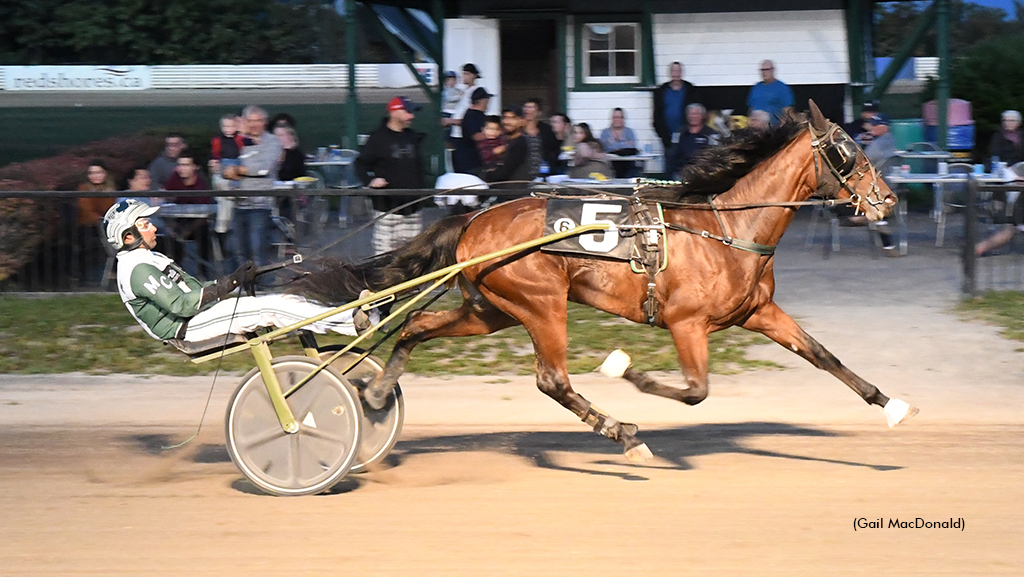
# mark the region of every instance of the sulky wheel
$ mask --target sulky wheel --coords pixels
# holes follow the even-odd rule
[[[360,449],[351,470],[355,473],[364,471],[369,467],[384,460],[397,442],[403,425],[405,413],[403,395],[400,387],[397,383],[388,398],[387,403],[383,409],[377,411],[362,402],[363,419]],[[370,355],[343,374],[351,384],[361,391],[371,383],[375,376],[383,372],[383,364],[380,359]],[[341,355],[330,366],[342,374],[363,352],[358,349],[354,349]],[[321,360],[325,359],[342,347],[338,344],[320,347]]]
[[[298,433],[289,434],[284,431],[277,417],[259,369],[254,369],[245,376],[229,402],[225,421],[228,453],[245,477],[266,493],[282,496],[294,496],[320,493],[329,489],[345,476],[355,462],[359,446],[363,419],[358,394],[346,379],[328,366],[286,399],[299,427]],[[315,360],[300,356],[287,356],[272,360],[271,365],[280,383],[282,391],[286,392],[318,366]]]

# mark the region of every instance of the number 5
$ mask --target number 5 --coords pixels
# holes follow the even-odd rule
[[[619,214],[624,206],[620,205],[608,205],[592,203],[585,203],[582,208],[580,225],[600,223],[606,223],[611,226],[608,230],[597,233],[582,235],[579,239],[580,244],[586,251],[604,253],[609,252],[615,248],[618,242],[618,236],[616,224],[609,220],[596,218],[600,214]]]

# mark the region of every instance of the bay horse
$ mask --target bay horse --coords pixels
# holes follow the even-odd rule
[[[644,310],[648,297],[648,275],[634,273],[627,262],[566,256],[533,249],[464,269],[459,278],[464,301],[457,309],[443,312],[420,311],[409,314],[384,370],[363,393],[369,406],[382,406],[417,344],[436,338],[487,334],[521,323],[529,333],[535,349],[537,387],[601,434],[622,444],[628,459],[639,461],[652,457],[648,447],[636,438],[637,425],[619,422],[572,389],[566,365],[567,333],[567,301],[579,302],[638,323],[648,322],[671,331],[685,383],[680,387],[666,385],[633,368],[623,353],[613,354],[601,369],[607,374],[624,377],[641,391],[694,405],[708,396],[708,334],[734,325],[761,333],[839,379],[870,404],[881,406],[891,427],[918,410],[888,396],[847,368],[774,303],[773,251],[801,204],[813,195],[849,202],[873,222],[892,211],[897,199],[853,140],[810,103],[809,121],[790,121],[767,131],[753,131],[719,147],[705,149],[682,174],[682,185],[639,189],[634,196],[663,203],[668,267],[654,278],[652,294],[658,309],[652,319]],[[404,246],[359,265],[339,264],[301,279],[297,292],[335,302],[352,301],[361,289],[381,290],[432,271],[544,235],[546,198],[521,198],[479,212],[442,219]]]

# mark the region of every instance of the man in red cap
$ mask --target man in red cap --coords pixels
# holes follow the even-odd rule
[[[424,135],[411,130],[411,124],[421,106],[402,96],[397,96],[388,103],[388,116],[370,136],[355,162],[356,170],[364,185],[370,188],[425,189],[424,171],[420,145]],[[388,252],[420,233],[422,226],[419,203],[403,206],[416,200],[417,195],[403,196],[373,196],[372,201],[376,222],[372,241],[375,253]]]

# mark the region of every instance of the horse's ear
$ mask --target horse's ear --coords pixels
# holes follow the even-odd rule
[[[812,98],[808,101],[811,125],[816,129],[820,131],[824,131],[828,129],[829,122],[823,115]]]

